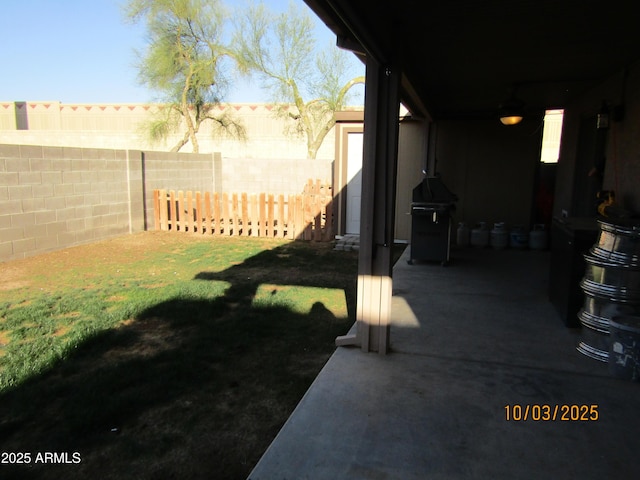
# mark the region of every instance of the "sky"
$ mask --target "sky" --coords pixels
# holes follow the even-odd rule
[[[158,96],[138,84],[134,50],[143,50],[145,40],[144,26],[125,22],[121,7],[125,0],[0,0],[0,101],[59,101],[63,103],[144,103],[154,101]],[[226,101],[234,103],[256,103],[267,102],[269,98],[256,83],[245,80],[237,83],[229,92]],[[311,11],[311,16],[316,22],[316,33],[320,46],[336,41],[333,34]],[[266,5],[273,11],[285,11],[289,0],[265,0]],[[227,0],[229,7],[238,2]],[[303,0],[293,0],[305,6]]]

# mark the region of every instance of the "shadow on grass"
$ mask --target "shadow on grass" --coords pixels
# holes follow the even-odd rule
[[[150,307],[125,326],[97,335],[78,347],[73,354],[46,373],[0,396],[0,451],[30,453],[29,464],[0,466],[0,478],[84,479],[88,478],[187,479],[205,478],[228,479],[245,478],[331,354],[335,337],[345,333],[353,320],[355,301],[355,255],[341,252],[324,252],[340,258],[337,262],[294,244],[263,252],[221,272],[199,272],[197,280],[222,280],[231,283],[224,296],[216,299],[176,298]],[[351,312],[350,318],[338,318],[320,302],[315,302],[307,314],[276,304],[261,306],[254,301],[260,285],[295,285],[343,289]],[[39,462],[55,451],[55,464]]]

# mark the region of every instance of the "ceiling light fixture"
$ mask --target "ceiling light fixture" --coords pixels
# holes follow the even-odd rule
[[[499,106],[499,112],[500,120],[503,125],[515,125],[521,122],[523,119],[524,102],[515,97],[515,88],[511,95],[504,103]]]

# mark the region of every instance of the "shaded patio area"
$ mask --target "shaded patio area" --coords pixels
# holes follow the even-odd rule
[[[365,354],[356,348],[338,348],[254,470],[249,479],[323,479],[578,478],[582,479],[635,478],[640,472],[637,456],[640,427],[640,385],[610,377],[606,364],[584,357],[575,350],[580,332],[566,328],[547,299],[549,252],[507,250],[503,251],[469,249],[452,252],[452,265],[426,264],[407,265],[408,249],[395,267],[390,355]],[[506,405],[514,413],[513,406],[530,407],[527,421],[506,421]],[[544,405],[558,409],[555,421],[535,421],[530,417]],[[570,420],[578,411],[576,405],[596,406],[593,420]]]

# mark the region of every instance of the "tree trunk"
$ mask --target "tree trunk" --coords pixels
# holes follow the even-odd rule
[[[189,110],[188,94],[191,84],[191,79],[193,75],[193,65],[191,65],[185,84],[182,90],[182,93],[180,109],[182,115],[185,121],[188,131],[187,130],[188,137],[191,141],[193,146],[193,153],[199,153],[199,148],[196,136],[197,130],[194,126]]]
[[[189,140],[189,132],[186,132],[183,137],[183,138],[178,141],[174,147],[172,147],[170,151],[174,153],[179,151]]]
[[[317,153],[323,142],[326,136],[336,123],[334,114],[321,129],[318,133],[314,139],[310,132],[307,133],[307,139],[308,159],[316,159]]]
[[[188,105],[185,100],[182,106],[182,110],[181,112],[184,118],[187,127],[187,131],[184,137],[191,141],[193,148],[193,153],[199,153],[199,147],[197,137],[197,128],[195,128],[193,121],[190,114]]]
[[[198,130],[198,129],[193,126],[192,122],[189,122],[189,134],[190,138],[193,148],[193,153],[199,153],[199,145],[198,140],[196,135]]]

